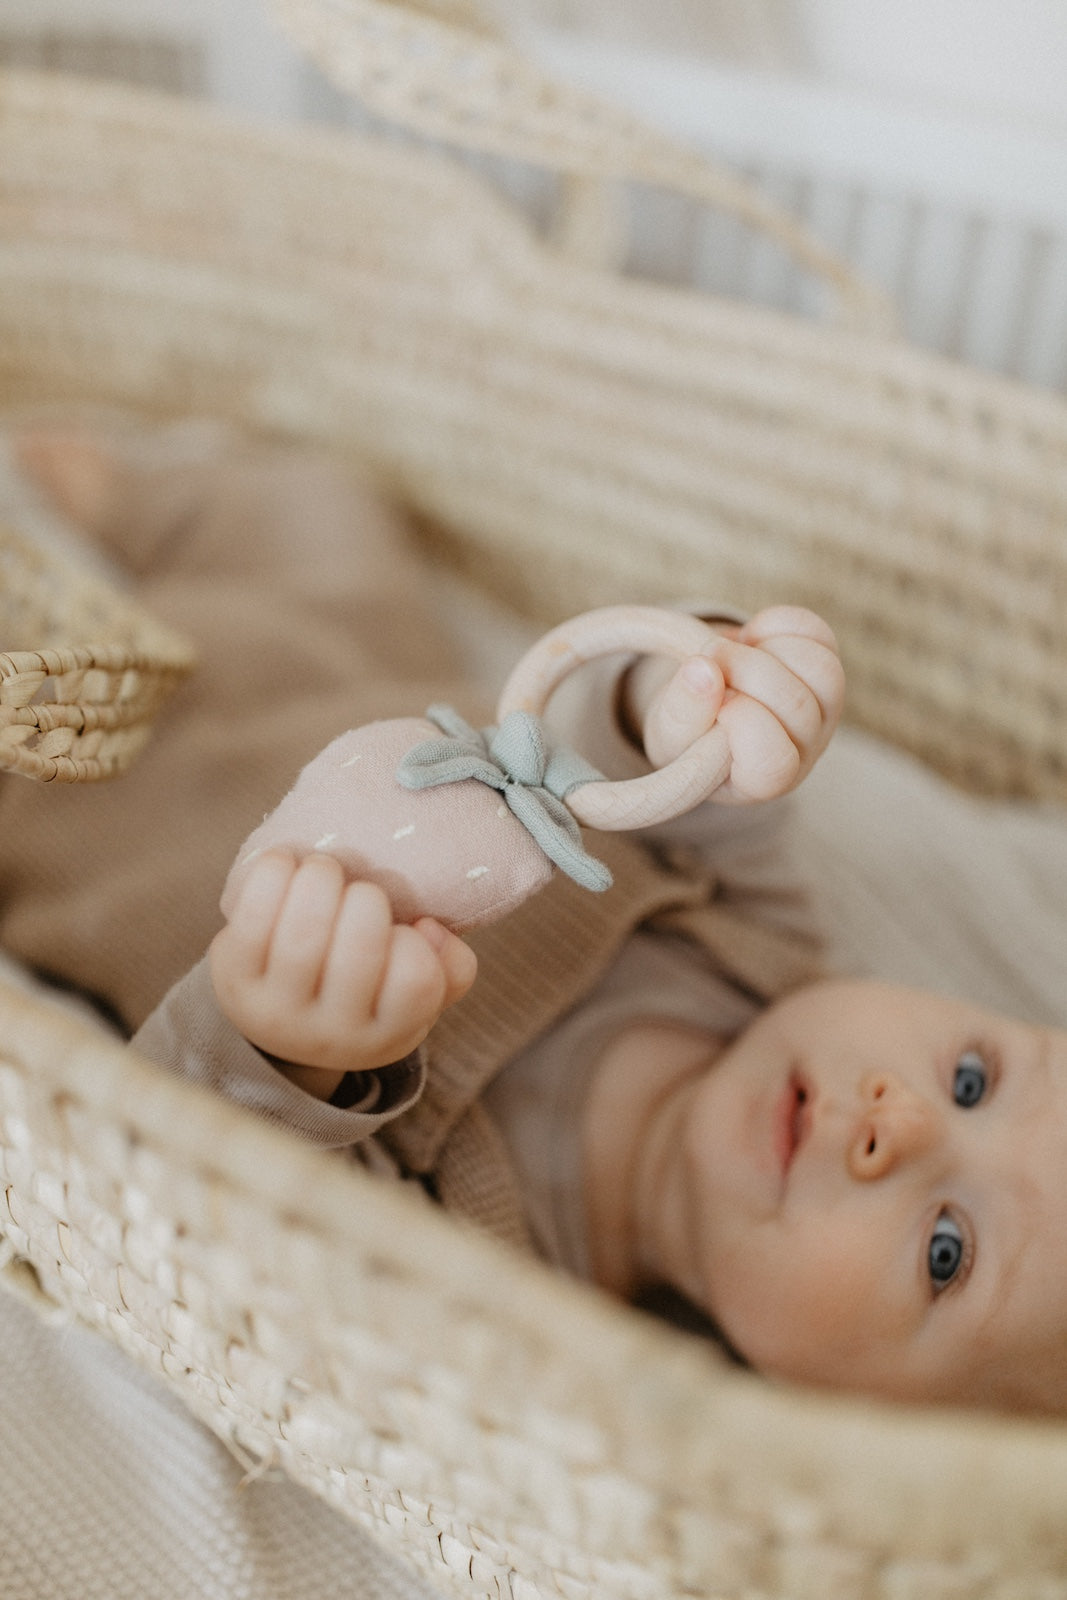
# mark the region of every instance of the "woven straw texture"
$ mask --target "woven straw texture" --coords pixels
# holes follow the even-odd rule
[[[369,455],[432,523],[440,553],[544,622],[590,605],[708,591],[754,607],[785,592],[827,614],[838,633],[850,675],[850,715],[975,789],[1062,797],[1067,787],[1063,535],[1067,496],[1067,408],[1059,398],[972,373],[895,343],[614,278],[555,258],[473,176],[427,154],[376,141],[250,131],[186,107],[78,85],[9,78],[2,97],[0,316],[6,393],[15,401],[113,400],[155,413],[210,412],[271,431],[302,434]]]
[[[438,555],[543,622],[595,604],[706,591],[750,607],[784,594],[824,611],[839,633],[851,680],[851,715],[972,787],[1064,799],[1067,783],[1063,618],[1067,410],[1061,401],[941,364],[869,331],[812,325],[612,278],[553,253],[474,178],[439,157],[386,142],[241,128],[201,109],[90,85],[12,75],[0,80],[0,403],[15,406],[94,400],[157,415],[211,414],[368,456],[422,516]],[[712,1352],[501,1252],[398,1189],[301,1148],[250,1118],[159,1075],[87,1028],[5,988],[0,997],[0,1214],[12,1281],[44,1293],[131,1352],[249,1461],[275,1464],[410,1557],[443,1595],[509,1597],[767,1596],[787,1600],[1006,1600],[1067,1594],[1066,1439],[1061,1429],[892,1413],[775,1391],[723,1365]],[[379,25],[378,78],[411,76],[410,24],[451,97],[468,66],[446,64],[450,7],[295,6],[294,26],[345,22],[352,60],[363,21]],[[50,575],[39,602],[67,606]]]
[[[140,1064],[76,1021],[47,1018],[19,995],[0,994],[3,1230],[19,1261],[33,1263],[44,1291],[156,1372],[250,1463],[280,1467],[403,1553],[447,1595],[584,1600],[660,1600],[672,1595],[781,1596],[783,1600],[945,1600],[1062,1595],[1067,1543],[1062,1497],[1067,1445],[1062,1431],[886,1412],[783,1393],[725,1368],[712,1351],[532,1266],[391,1185],[378,1182]]]
[[[160,704],[192,666],[192,651],[180,640],[103,583],[64,560],[46,553],[11,528],[0,525],[0,734],[0,768],[45,781],[86,781],[119,776],[143,745]]]

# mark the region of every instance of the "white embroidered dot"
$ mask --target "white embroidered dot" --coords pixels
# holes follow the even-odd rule
[[[240,863],[241,866],[246,866],[263,854],[263,847],[256,847],[249,851],[242,859]]]
[[[509,808],[504,802],[497,807],[496,814],[498,817],[505,818],[509,815]]]
[[[313,847],[316,851],[328,848],[337,838],[336,832],[332,832],[324,835],[317,841]]]
[[[341,762],[341,770],[345,769],[354,765],[363,759],[363,752],[357,752]]]
[[[397,829],[392,836],[394,840],[399,840],[414,833],[415,829],[415,825],[411,823]]]
[[[466,876],[468,880],[475,880],[487,874],[490,870],[488,866],[482,865],[471,868],[467,871]]]

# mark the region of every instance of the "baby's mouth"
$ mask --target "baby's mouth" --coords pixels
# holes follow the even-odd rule
[[[810,1091],[807,1083],[794,1071],[790,1076],[780,1102],[776,1129],[778,1149],[783,1177],[788,1175],[795,1155],[806,1138],[810,1127]]]

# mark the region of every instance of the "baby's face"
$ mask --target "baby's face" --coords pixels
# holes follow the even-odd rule
[[[772,1007],[721,1055],[694,1099],[685,1145],[695,1204],[692,1219],[701,1294],[727,1337],[760,1371],[904,1399],[1063,1409],[1067,1403],[1067,1034],[1004,1019],[968,1004],[921,992],[863,983],[812,985]]]

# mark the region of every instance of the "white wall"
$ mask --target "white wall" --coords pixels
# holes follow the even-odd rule
[[[1067,0],[809,0],[483,0],[504,17],[526,18],[629,47],[788,73],[838,86],[876,90],[908,102],[993,115],[1067,131]],[[269,0],[0,0],[0,29],[32,31],[59,24],[85,31],[112,28],[208,33],[220,46],[213,54],[211,90],[234,104],[292,112],[291,55],[269,17]]]
[[[802,62],[802,52],[798,29],[798,0],[497,0],[497,10],[610,43],[713,59],[769,69],[794,69]]]
[[[752,69],[785,71],[835,86],[878,91],[909,102],[1067,129],[1067,0],[834,0],[496,0],[502,12],[537,17],[545,23],[614,43],[743,65]]]
[[[1067,3],[1063,0],[888,0],[796,0],[798,30],[807,69],[813,76],[840,84],[873,87],[910,100],[1067,130]]]

